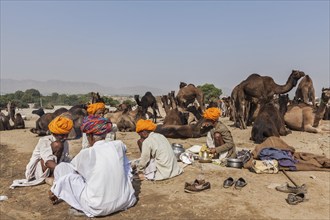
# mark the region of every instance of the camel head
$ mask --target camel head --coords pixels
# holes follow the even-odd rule
[[[305,76],[305,73],[302,71],[296,70],[292,70],[292,72],[289,78],[290,79],[294,80],[293,81],[293,86],[296,86],[299,79]]]
[[[180,82],[179,88],[181,89],[182,88],[188,85],[186,84],[188,83],[182,82]]]
[[[330,88],[322,88],[322,93],[321,98],[322,102],[326,103],[325,104],[329,102],[330,98]]]

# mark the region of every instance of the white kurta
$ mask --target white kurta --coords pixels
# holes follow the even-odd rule
[[[142,146],[142,150],[141,157],[137,166],[138,170],[145,170],[149,161],[153,158],[156,167],[155,180],[161,180],[171,178],[178,175],[184,172],[177,162],[177,159],[169,142],[164,135],[157,133],[151,132],[148,137],[143,141]]]
[[[31,186],[40,184],[44,182],[45,178],[49,176],[50,171],[48,167],[45,172],[42,171],[41,158],[46,164],[46,161],[51,160],[55,161],[56,163],[65,162],[70,162],[68,141],[64,141],[63,151],[61,157],[59,161],[57,161],[57,157],[52,153],[51,143],[56,140],[53,135],[49,135],[40,138],[33,152],[29,162],[26,167],[25,175],[26,179],[14,180],[12,185],[9,187],[13,188],[17,186]]]
[[[130,164],[126,154],[126,147],[122,141],[112,141],[108,142],[103,140],[97,142],[91,147],[80,151],[70,163],[62,163],[55,168],[54,175],[54,183],[51,190],[58,198],[63,200],[73,207],[84,212],[88,217],[100,216],[104,216],[120,210],[124,210],[134,205],[136,201],[136,199],[131,181],[132,176]]]

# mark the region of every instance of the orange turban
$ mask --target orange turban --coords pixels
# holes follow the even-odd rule
[[[206,109],[203,114],[203,116],[205,119],[214,120],[212,121],[217,121],[221,114],[221,113],[220,109],[215,107],[211,107],[211,108]]]
[[[97,110],[101,109],[105,109],[105,104],[101,102],[97,102],[99,103],[95,103],[88,105],[87,110],[87,111],[89,115],[93,115],[95,114]]]
[[[70,119],[62,116],[58,116],[52,120],[49,124],[48,127],[51,132],[55,134],[68,134],[71,130],[73,126],[73,121]]]
[[[137,121],[136,126],[136,131],[137,133],[144,130],[150,131],[154,131],[155,130],[157,125],[155,124],[150,120],[145,120],[141,119]]]

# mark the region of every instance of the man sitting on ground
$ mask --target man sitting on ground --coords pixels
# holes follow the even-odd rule
[[[89,116],[90,115],[100,117],[104,117],[105,111],[106,113],[105,103],[101,102],[96,102],[98,103],[89,104],[87,108],[87,112]],[[112,127],[111,132],[108,133],[105,139],[107,141],[112,141],[116,139],[117,124],[112,124]],[[83,133],[82,136],[82,149],[84,149],[90,147],[87,137],[85,133]]]
[[[91,147],[81,150],[73,159],[70,163],[62,163],[56,166],[54,173],[54,183],[51,189],[52,194],[50,198],[55,205],[60,198],[65,201],[76,210],[79,210],[89,217],[102,216],[108,215],[115,212],[126,209],[134,205],[136,201],[135,193],[131,181],[132,176],[129,161],[126,155],[126,147],[122,141],[105,141],[106,134],[110,132],[112,127],[111,123],[108,119],[91,115],[84,118],[81,128],[82,132],[86,133],[89,143]]]
[[[37,185],[42,183],[46,180],[47,183],[51,185],[52,181],[53,172],[57,164],[61,162],[70,162],[69,151],[69,146],[66,140],[73,126],[73,121],[70,119],[62,116],[58,116],[49,123],[48,127],[52,135],[41,137],[33,152],[29,162],[26,167],[26,171],[25,173],[26,179],[20,180],[15,180],[11,186],[13,188],[17,186],[28,186]]]
[[[219,159],[228,158],[232,158],[236,157],[236,150],[232,135],[228,128],[220,121],[219,120],[220,114],[221,116],[221,112],[218,107],[217,109],[216,107],[212,107],[205,110],[203,116],[205,120],[205,121],[202,125],[202,127],[208,127],[208,128],[212,127],[212,128],[207,134],[207,136],[206,143],[208,147],[211,154],[219,154]]]
[[[156,129],[156,125],[150,120],[146,120],[140,119],[136,124],[136,132],[140,135],[141,139],[138,140],[138,144],[141,152],[141,157],[138,162],[137,167],[138,175],[141,180],[145,179],[152,180],[161,180],[171,178],[177,176],[183,172],[182,168],[178,165],[176,157],[169,142],[166,137],[161,134],[152,132]]]

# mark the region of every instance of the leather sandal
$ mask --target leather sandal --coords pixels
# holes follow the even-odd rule
[[[247,185],[247,183],[242,177],[238,179],[235,183],[234,189],[235,188],[236,189],[240,189]]]
[[[224,181],[223,186],[224,188],[228,188],[232,186],[235,182],[233,178],[231,177],[229,177]]]
[[[305,201],[305,194],[303,193],[294,194],[290,193],[289,195],[288,193],[288,198],[286,200],[288,204],[292,205],[296,205],[301,202]]]

